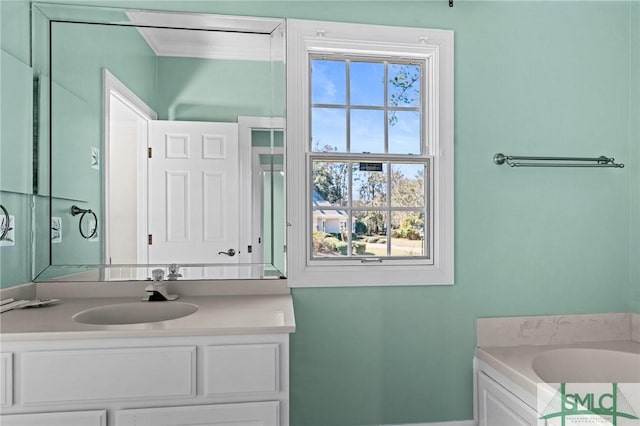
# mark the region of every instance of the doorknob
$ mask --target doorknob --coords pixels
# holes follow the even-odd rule
[[[236,251],[234,249],[230,248],[230,249],[225,252],[226,251],[222,251],[218,252],[219,255],[222,254],[232,257],[236,254]]]

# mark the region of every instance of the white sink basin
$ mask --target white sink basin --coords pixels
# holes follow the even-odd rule
[[[183,317],[192,314],[198,310],[198,306],[190,303],[170,301],[171,302],[136,302],[107,305],[89,309],[78,313],[73,316],[73,320],[80,323],[98,325],[118,325],[148,323],[171,320]]]

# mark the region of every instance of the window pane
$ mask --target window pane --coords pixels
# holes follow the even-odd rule
[[[354,207],[386,207],[387,203],[387,194],[388,190],[387,181],[387,163],[353,163],[353,186],[352,195]],[[379,170],[374,169],[379,168]]]
[[[350,66],[350,101],[351,105],[384,106],[384,63],[356,62],[352,62]]]
[[[407,211],[397,212],[391,212],[391,256],[425,256],[424,211]]]
[[[420,89],[421,85],[420,78],[420,72],[421,68],[419,65],[401,64],[389,64],[388,69],[388,101],[390,106],[401,107],[420,107]]]
[[[424,188],[425,164],[391,164],[391,207],[424,207]]]
[[[280,130],[273,130],[251,129],[251,145],[254,147],[284,147],[284,132]]]
[[[311,76],[312,103],[317,104],[334,104],[345,105],[346,101],[346,63],[342,61],[312,60],[311,65],[312,69]]]
[[[388,255],[387,245],[388,213],[380,211],[354,211],[354,232],[356,236],[354,240],[354,255],[383,257]],[[365,244],[364,248],[355,243]],[[361,254],[356,254],[358,249]]]
[[[349,163],[345,162],[321,161],[313,161],[313,209],[334,209],[338,207],[344,207],[348,205],[348,181],[349,177],[348,173]]]
[[[312,108],[312,134],[311,141],[312,151],[317,152],[346,152],[346,110],[339,108]]]
[[[350,152],[357,153],[369,152],[370,153],[385,153],[384,138],[384,123],[385,115],[383,110],[366,110],[352,109],[350,116]]]
[[[416,155],[421,154],[421,113],[414,111],[389,111],[389,122],[388,130],[389,144],[389,153],[398,154],[412,154]]]
[[[313,210],[313,231],[312,235],[313,247],[313,257],[334,257],[347,256],[348,252],[347,248],[348,244],[346,240],[346,233],[340,230],[342,225],[346,226],[347,217],[342,217],[335,211],[321,211]]]

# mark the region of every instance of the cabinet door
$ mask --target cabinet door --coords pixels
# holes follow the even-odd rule
[[[279,426],[279,401],[268,401],[266,402],[227,404],[141,409],[123,410],[116,412],[116,426]]]
[[[481,372],[478,375],[479,426],[537,426],[537,418],[536,411],[527,405],[522,401],[499,384],[485,374]]]
[[[20,402],[24,405],[47,404],[53,403],[128,400],[126,401],[173,398],[192,398],[196,392],[196,346],[169,346],[164,347],[112,348],[24,352],[21,357],[21,367],[19,376],[21,383]]]
[[[13,353],[0,353],[0,407],[10,407],[13,402]]]
[[[62,412],[48,413],[26,414],[6,415],[0,416],[0,423],[3,426],[106,426],[106,411],[87,411],[83,412]]]
[[[205,354],[205,367],[204,371],[205,395],[210,397],[225,396],[234,396],[259,393],[264,394],[273,394],[279,392],[280,361],[279,344],[245,344],[243,345],[221,345],[207,346]]]

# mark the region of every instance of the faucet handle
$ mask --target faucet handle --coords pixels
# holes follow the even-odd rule
[[[153,281],[163,281],[164,277],[164,270],[162,269],[153,269],[152,272]]]
[[[167,279],[171,281],[175,280],[180,277],[182,277],[182,274],[178,273],[179,269],[179,265],[175,264],[171,264],[169,267],[169,273],[167,277]]]

